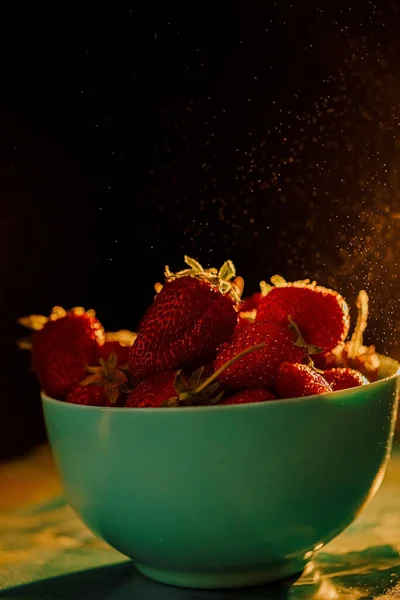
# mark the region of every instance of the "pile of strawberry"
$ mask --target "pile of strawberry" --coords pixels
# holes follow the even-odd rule
[[[34,315],[20,319],[20,323],[34,330],[30,342],[32,367],[45,394],[56,399],[82,405],[127,407],[131,408],[193,406],[212,404],[243,404],[326,393],[367,384],[377,378],[379,359],[374,347],[366,348],[361,341],[367,320],[368,298],[364,291],[357,298],[358,318],[353,334],[347,342],[350,322],[348,305],[340,294],[308,280],[288,283],[280,276],[271,277],[271,285],[261,281],[260,292],[242,300],[244,280],[237,276],[233,263],[229,260],[219,269],[205,269],[195,260],[185,257],[186,269],[174,274],[166,267],[164,284],[155,284],[156,296],[140,322],[137,334],[126,330],[107,334],[93,311],[76,308],[68,311],[56,306],[49,317]]]

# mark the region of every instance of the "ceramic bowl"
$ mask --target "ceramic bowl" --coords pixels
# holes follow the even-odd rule
[[[69,404],[43,396],[44,413],[49,437],[69,502],[90,529],[110,545],[132,559],[139,571],[157,581],[184,587],[207,588],[243,587],[280,579],[302,571],[315,552],[345,529],[358,515],[380,486],[390,454],[396,418],[398,393],[398,364],[388,359],[383,362],[380,380],[367,386],[324,395],[256,404],[189,408],[133,409],[89,407]]]

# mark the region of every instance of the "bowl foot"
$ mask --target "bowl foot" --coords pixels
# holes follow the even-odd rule
[[[207,572],[173,571],[154,568],[150,566],[135,562],[135,566],[140,573],[155,581],[166,584],[180,587],[201,589],[220,589],[237,588],[257,586],[271,582],[282,580],[302,572],[307,564],[306,560],[295,560],[289,562],[267,565],[263,568],[243,571],[237,570],[230,572]]]

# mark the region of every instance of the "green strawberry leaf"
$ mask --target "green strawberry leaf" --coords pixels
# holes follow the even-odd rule
[[[287,286],[287,282],[286,281],[282,276],[278,275],[275,275],[271,277],[271,283],[276,287],[285,287]]]
[[[261,292],[262,296],[266,296],[273,288],[273,286],[269,284],[265,281],[260,281],[259,285]]]
[[[196,386],[200,384],[201,377],[204,371],[204,367],[202,366],[196,370],[190,375],[189,382],[189,387],[191,388],[198,387]]]
[[[188,389],[186,379],[182,370],[178,370],[175,376],[174,385],[174,387],[178,395],[184,394]]]
[[[196,272],[200,272],[204,271],[204,270],[201,264],[197,261],[196,260],[185,255],[184,257],[184,261],[192,270]]]
[[[222,266],[219,271],[218,273],[218,277],[222,280],[227,282],[234,278],[236,275],[236,270],[234,265],[232,261],[231,260],[227,260]]]

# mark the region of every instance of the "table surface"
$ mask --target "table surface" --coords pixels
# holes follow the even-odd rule
[[[24,458],[0,465],[0,598],[62,600],[219,600],[227,599],[316,600],[400,599],[400,448],[396,446],[382,487],[358,520],[345,532],[321,551],[307,573],[297,580],[246,590],[217,591],[187,590],[157,584],[137,574],[130,561],[93,536],[75,515],[63,498],[62,488],[48,447],[41,447]]]

